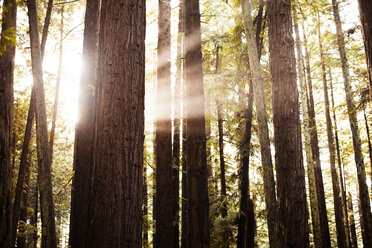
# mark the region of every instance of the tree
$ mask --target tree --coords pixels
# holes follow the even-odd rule
[[[372,102],[372,5],[371,1],[367,0],[358,0],[359,4],[359,14],[361,23],[365,49],[367,66],[368,71],[369,75],[370,97]]]
[[[185,43],[186,89],[186,152],[188,195],[188,247],[209,247],[209,211],[208,188],[208,176],[206,158],[206,143],[205,124],[204,101],[203,76],[202,65],[200,19],[199,0],[185,0]]]
[[[123,1],[109,0],[102,2],[100,24],[96,94],[96,126],[92,175],[92,185],[90,189],[88,213],[88,226],[86,247],[140,247],[142,243],[142,197],[144,122],[145,26],[145,1]]]
[[[83,46],[83,71],[81,75],[79,106],[79,119],[76,125],[75,132],[74,172],[75,172],[72,184],[71,214],[70,223],[70,244],[72,248],[79,247],[86,247],[86,237],[88,229],[88,211],[89,189],[91,181],[91,171],[93,164],[93,151],[95,131],[95,99],[96,77],[96,71],[98,44],[98,32],[100,0],[88,0],[86,4],[84,37]]]
[[[282,239],[280,247],[309,247],[308,213],[307,209],[305,185],[304,169],[302,157],[301,140],[301,130],[299,113],[298,94],[296,78],[296,63],[295,59],[291,12],[291,2],[287,0],[270,0],[268,4],[269,38],[270,62],[271,75],[272,81],[274,136],[277,182],[279,227],[279,232]]]
[[[15,52],[15,39],[16,31],[17,9],[16,0],[5,0],[3,4],[2,25],[0,43],[0,247],[10,247],[12,239],[12,181],[11,144],[12,129],[13,123],[13,85],[14,81],[13,80]]]
[[[171,56],[171,44],[170,27],[171,11],[170,0],[159,0],[158,42],[157,57],[157,80],[156,121],[155,126],[156,130],[155,139],[156,180],[156,190],[154,214],[155,224],[155,234],[154,247],[172,247],[175,239],[174,230],[174,222],[175,218],[174,213],[175,202],[174,185],[170,186],[169,181],[173,176],[172,138],[171,115],[171,90],[170,86],[171,82],[171,66],[170,62]]]
[[[350,83],[349,69],[348,65],[344,39],[343,36],[337,0],[332,0],[332,6],[336,28],[337,36],[337,40],[340,57],[342,68],[344,87],[348,112],[349,119],[352,136],[355,162],[356,162],[358,182],[359,186],[359,193],[361,205],[361,218],[364,220],[362,226],[363,234],[363,243],[365,247],[370,247],[372,244],[372,217],[370,205],[370,201],[366,179],[366,175],[363,155],[361,145],[356,109],[352,96],[352,91]]]
[[[51,163],[49,154],[48,137],[47,120],[46,115],[45,96],[43,80],[42,60],[38,27],[38,21],[36,4],[36,0],[31,0],[27,2],[29,19],[31,50],[32,69],[34,78],[35,96],[36,135],[37,139],[38,163],[38,172],[39,176],[38,181],[40,193],[40,198],[42,218],[42,247],[57,247],[56,238],[55,219],[53,199],[52,189],[51,168]]]
[[[261,157],[263,168],[263,175],[265,196],[265,200],[268,212],[267,214],[267,218],[269,233],[269,242],[271,247],[275,247],[279,246],[279,235],[277,227],[277,203],[273,168],[271,155],[270,142],[268,123],[266,115],[266,108],[262,77],[257,46],[257,38],[254,33],[253,27],[253,23],[251,15],[251,6],[249,0],[241,1],[243,12],[245,26],[245,30],[247,38],[247,47],[249,59],[249,63],[252,75],[253,88],[256,110],[257,119],[259,127],[258,133],[261,152]]]

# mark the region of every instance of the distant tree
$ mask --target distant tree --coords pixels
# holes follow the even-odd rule
[[[201,44],[200,17],[199,0],[186,0],[184,5],[185,15],[185,52],[186,74],[186,150],[188,197],[188,214],[187,218],[188,222],[188,247],[208,247],[210,242],[209,233],[209,211],[208,188],[208,175],[206,159],[206,141],[203,80]]]
[[[79,119],[76,125],[75,132],[74,171],[74,177],[72,183],[71,216],[70,219],[70,246],[73,248],[86,247],[86,237],[89,227],[88,219],[89,189],[91,181],[91,171],[93,167],[93,151],[95,132],[95,100],[96,78],[97,51],[98,47],[98,32],[100,0],[88,0],[86,4],[84,36],[83,45],[83,70],[81,76],[79,102]]]
[[[270,61],[271,76],[272,80],[273,106],[274,138],[277,180],[279,231],[282,240],[280,247],[309,247],[309,238],[308,215],[306,197],[304,167],[303,164],[301,142],[301,132],[296,73],[296,63],[295,59],[291,12],[291,2],[288,0],[273,0],[268,2],[269,39]]]
[[[17,5],[15,0],[4,0],[3,4],[2,23],[0,42],[0,247],[11,247],[12,237],[12,179],[11,146],[11,141],[13,122],[13,99],[14,89],[13,91],[14,77],[15,41],[17,13]]]
[[[341,63],[343,76],[345,94],[349,120],[353,143],[355,162],[356,162],[358,182],[359,186],[359,193],[361,205],[361,219],[363,219],[362,229],[363,243],[366,248],[372,246],[372,218],[368,188],[366,181],[366,176],[365,167],[358,124],[357,115],[357,110],[353,100],[350,82],[349,68],[347,58],[340,17],[337,0],[332,0],[332,6],[337,35],[337,40]]]
[[[146,1],[124,1],[108,0],[102,2],[100,23],[96,94],[96,111],[95,115],[96,125],[92,174],[92,180],[89,197],[88,220],[89,224],[85,247],[141,247],[142,243],[143,159],[144,129],[145,36],[145,13]]]

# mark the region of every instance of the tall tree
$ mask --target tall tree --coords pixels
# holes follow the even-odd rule
[[[308,86],[308,98],[309,102],[308,106],[309,118],[310,137],[312,153],[312,157],[314,170],[314,174],[318,206],[319,213],[320,229],[321,236],[322,242],[323,247],[330,247],[331,245],[328,220],[326,206],[323,178],[320,158],[319,143],[317,127],[315,110],[313,89],[311,72],[310,63],[310,54],[307,48],[307,45],[305,45],[306,65],[307,78]],[[306,41],[306,35],[304,39]]]
[[[357,248],[358,246],[358,244],[356,232],[356,228],[354,214],[352,199],[350,192],[349,192],[347,201],[348,203],[348,210],[350,217],[350,223],[351,241],[351,247],[353,248]]]
[[[27,2],[29,19],[31,50],[32,69],[34,78],[35,96],[36,135],[37,139],[38,163],[38,174],[39,176],[38,181],[40,193],[40,198],[42,218],[42,247],[56,247],[56,238],[55,219],[53,199],[52,189],[51,166],[48,143],[48,135],[46,111],[44,86],[43,81],[43,76],[42,61],[38,25],[38,20],[36,2],[35,0],[31,0]]]
[[[124,1],[108,0],[102,2],[100,24],[96,95],[96,127],[94,147],[94,160],[92,172],[92,185],[90,191],[90,204],[88,208],[89,226],[87,234],[86,247],[140,247],[142,243],[142,198],[144,119],[145,31],[145,1]]]
[[[359,4],[359,14],[362,28],[362,32],[364,41],[365,50],[367,66],[369,77],[370,97],[372,102],[372,2],[368,0],[358,0]]]
[[[357,169],[357,173],[359,188],[359,193],[361,205],[361,209],[363,222],[362,229],[364,230],[363,241],[364,246],[368,247],[372,246],[372,216],[371,212],[370,201],[366,179],[366,175],[364,162],[359,131],[358,124],[356,108],[352,96],[352,91],[350,83],[349,69],[348,64],[346,52],[338,6],[337,0],[332,0],[332,4],[335,24],[336,25],[337,39],[343,75],[344,87],[345,93],[349,119],[352,135],[354,154]]]
[[[280,247],[309,247],[309,237],[308,214],[306,198],[304,168],[303,164],[301,144],[301,132],[296,73],[296,66],[292,26],[291,9],[291,1],[287,0],[269,0],[268,5],[269,37],[270,65],[272,82],[273,102],[273,107],[274,137],[277,181],[279,230],[281,241]]]
[[[75,132],[74,172],[75,172],[72,184],[71,214],[70,223],[70,244],[72,248],[82,247],[86,247],[86,237],[88,229],[88,210],[89,190],[91,179],[91,172],[93,164],[93,152],[95,129],[95,99],[96,77],[97,52],[98,46],[98,30],[100,1],[98,0],[88,0],[86,4],[84,37],[83,46],[83,71],[81,75],[79,102],[79,119],[76,125]]]
[[[16,29],[17,9],[16,0],[4,0],[3,4],[2,23],[0,42],[0,247],[10,247],[12,239],[11,235],[12,233],[12,166],[11,159],[11,141],[13,122],[13,92],[14,74],[15,44],[11,41],[15,41]]]
[[[173,178],[172,138],[171,115],[171,66],[170,62],[171,58],[171,40],[170,27],[171,11],[170,0],[159,0],[158,36],[157,63],[157,80],[156,121],[155,126],[156,130],[155,137],[156,182],[156,190],[154,214],[155,224],[155,234],[154,247],[172,247],[174,243],[174,213],[173,209],[175,206],[175,198],[173,183],[170,187],[169,180]]]
[[[295,36],[297,58],[297,62],[299,78],[301,90],[300,89],[301,94],[302,108],[304,136],[304,143],[306,155],[307,169],[309,189],[311,215],[314,246],[318,248],[322,247],[322,239],[320,229],[320,222],[319,215],[318,200],[316,190],[315,176],[313,159],[312,154],[311,142],[310,133],[309,108],[309,99],[307,90],[307,86],[304,72],[305,68],[303,56],[301,40],[299,32],[297,12],[297,8],[294,8],[292,13],[293,13]],[[304,38],[304,44],[306,52],[306,60],[308,60],[307,45],[304,26],[303,28]]]
[[[201,42],[199,0],[185,0],[185,43],[186,89],[186,152],[188,195],[188,247],[208,247],[210,242],[209,235],[209,211],[208,188],[208,176],[206,158],[206,144],[205,121],[203,80]]]
[[[280,243],[277,222],[277,206],[276,193],[272,160],[271,156],[270,141],[267,117],[264,91],[259,58],[257,47],[257,41],[255,36],[251,14],[251,6],[249,0],[240,1],[242,6],[247,40],[247,47],[249,59],[249,63],[252,75],[253,88],[256,110],[257,121],[259,126],[258,134],[261,152],[261,157],[263,168],[263,175],[265,196],[265,200],[267,208],[267,218],[269,233],[269,242],[271,247],[278,247]]]

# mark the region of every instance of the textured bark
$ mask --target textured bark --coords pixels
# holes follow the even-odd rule
[[[347,248],[344,218],[345,219],[344,213],[342,208],[342,204],[340,192],[339,178],[336,167],[335,158],[335,142],[333,134],[333,130],[330,112],[330,107],[328,91],[328,87],[326,75],[325,59],[324,57],[322,40],[320,30],[320,26],[319,11],[318,13],[318,33],[320,57],[321,61],[321,66],[323,85],[324,94],[325,110],[327,131],[328,145],[329,154],[330,158],[330,166],[331,172],[333,193],[334,205],[334,209],[336,225],[337,241],[337,246],[340,248]]]
[[[270,0],[268,4],[269,38],[270,64],[272,82],[273,102],[273,111],[275,156],[277,179],[278,209],[279,236],[282,239],[279,247],[309,247],[309,238],[308,215],[306,197],[304,167],[303,165],[301,143],[301,131],[297,84],[296,79],[296,66],[292,26],[291,9],[291,2],[288,0]]]
[[[73,248],[87,247],[86,239],[89,226],[88,217],[89,191],[92,176],[91,172],[93,164],[93,151],[95,132],[95,99],[96,77],[97,52],[98,46],[98,35],[100,0],[87,0],[84,24],[85,23],[83,47],[83,62],[84,67],[81,76],[79,102],[79,119],[76,125],[75,132],[74,170],[74,177],[72,183],[71,216],[70,219],[70,246]]]
[[[171,73],[170,69],[171,51],[170,23],[171,13],[170,0],[159,0],[159,11],[158,26],[159,32],[158,36],[157,63],[157,95],[156,106],[155,141],[156,178],[156,192],[154,218],[156,222],[154,248],[169,247],[173,247],[175,236],[173,223],[175,218],[174,214],[175,200],[174,185],[170,186],[169,181],[173,178],[172,143],[171,112]]]
[[[318,205],[318,201],[316,191],[314,168],[311,145],[310,136],[310,131],[309,112],[308,108],[309,104],[307,88],[307,85],[305,81],[305,73],[304,62],[302,54],[302,49],[297,20],[297,15],[296,10],[293,11],[294,21],[294,27],[296,38],[296,44],[297,62],[301,91],[302,110],[303,118],[304,138],[306,157],[309,188],[310,200],[310,204],[312,224],[313,237],[315,248],[322,248],[322,239],[320,229],[319,210]],[[307,44],[306,37],[304,37],[304,44],[306,52],[307,50]],[[304,34],[306,32],[303,26]],[[310,58],[306,57],[307,61]]]
[[[0,40],[0,44],[6,46],[2,54],[0,54],[0,247],[10,247],[12,240],[12,166],[11,157],[12,135],[14,100],[13,79],[14,75],[15,44],[10,44],[5,36],[5,32],[16,34],[17,4],[15,0],[4,0],[3,4],[2,23],[2,29]]]
[[[102,2],[100,25],[96,96],[96,127],[94,149],[94,160],[92,174],[92,182],[88,215],[89,226],[87,234],[86,247],[142,247],[142,201],[144,121],[145,31],[145,1],[124,1],[108,0]]]
[[[52,183],[48,142],[47,118],[46,115],[45,96],[43,80],[42,60],[40,48],[40,44],[38,26],[38,21],[36,5],[36,0],[31,0],[27,2],[28,10],[30,31],[31,51],[32,68],[34,81],[35,93],[35,100],[36,104],[35,106],[36,126],[38,158],[38,166],[40,198],[42,218],[42,247],[46,247],[51,248],[56,247],[56,238],[55,219],[52,189]]]
[[[358,246],[357,236],[356,233],[356,229],[354,216],[354,212],[353,207],[351,194],[349,193],[347,201],[348,205],[348,210],[350,219],[350,223],[351,241],[351,247],[353,248],[357,248]]]
[[[270,141],[267,117],[264,91],[259,58],[257,47],[257,42],[253,28],[253,23],[251,15],[251,6],[249,0],[240,1],[242,6],[247,40],[247,45],[250,68],[251,69],[253,86],[254,90],[257,121],[259,126],[258,133],[259,140],[261,151],[261,157],[263,169],[263,175],[265,196],[265,200],[267,208],[267,218],[269,233],[269,242],[271,247],[278,247],[280,243],[279,239],[277,215],[277,204],[275,188],[274,176],[270,145]]]
[[[337,34],[337,39],[341,62],[344,82],[344,86],[349,119],[351,129],[353,144],[355,161],[356,163],[358,180],[359,188],[359,197],[360,195],[362,217],[364,221],[362,226],[362,230],[364,230],[363,241],[364,246],[368,247],[372,246],[372,216],[371,212],[370,201],[366,179],[365,167],[364,162],[359,131],[358,124],[356,108],[352,96],[352,91],[350,83],[349,70],[346,53],[344,40],[342,30],[340,17],[338,8],[338,4],[337,0],[332,0],[333,11]]]
[[[317,128],[315,110],[313,92],[311,73],[310,64],[310,54],[305,46],[305,51],[307,59],[306,68],[308,81],[309,101],[309,106],[308,104],[309,112],[310,137],[312,152],[312,157],[313,163],[317,197],[319,214],[320,228],[322,243],[323,247],[330,247],[331,244],[328,221],[326,206],[324,188],[320,158],[319,145]]]
[[[188,247],[208,247],[210,242],[209,235],[209,211],[208,188],[208,176],[206,158],[206,145],[205,122],[204,99],[201,43],[200,20],[199,0],[186,0],[184,5],[185,11],[185,36],[186,80],[186,120],[187,124],[186,131],[186,156],[188,183]]]
[[[366,57],[367,66],[369,77],[370,94],[371,100],[372,102],[372,2],[369,0],[358,0],[359,4],[359,13],[362,29],[363,39],[364,37],[364,42]]]

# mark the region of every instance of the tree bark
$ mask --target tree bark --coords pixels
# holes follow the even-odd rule
[[[37,137],[38,163],[39,184],[42,219],[42,247],[46,247],[51,248],[56,247],[56,238],[55,219],[52,189],[52,183],[49,152],[48,145],[48,136],[46,112],[44,86],[43,81],[42,60],[40,48],[40,44],[38,26],[38,21],[36,5],[36,0],[29,0],[27,3],[28,9],[30,32],[32,69],[34,78],[35,96],[36,133]]]
[[[351,194],[349,192],[348,197],[348,210],[350,218],[350,223],[351,241],[351,247],[353,248],[357,248],[358,246],[357,236],[356,233],[356,229],[354,215],[352,200]]]
[[[316,192],[316,188],[314,166],[312,154],[310,134],[309,108],[309,102],[307,89],[307,85],[305,81],[305,71],[300,37],[299,32],[297,15],[296,10],[293,10],[294,23],[294,27],[296,38],[295,43],[296,41],[297,62],[301,92],[302,109],[303,117],[304,139],[306,156],[307,166],[308,182],[309,186],[310,202],[312,225],[313,237],[315,248],[322,248],[322,239],[320,229],[319,210],[318,205],[318,201]],[[307,45],[304,26],[303,28],[304,36],[304,44],[306,52],[306,60],[308,60]]]
[[[301,131],[297,84],[296,79],[296,66],[292,26],[291,9],[291,2],[288,0],[270,0],[268,4],[269,38],[270,62],[271,76],[272,80],[274,136],[276,168],[277,178],[278,212],[279,234],[281,240],[280,247],[309,247],[308,211],[307,209],[304,168],[303,164],[301,144]]]
[[[364,246],[368,247],[372,246],[372,217],[370,205],[370,201],[366,179],[365,167],[364,162],[359,131],[358,124],[356,108],[352,96],[352,91],[350,83],[349,72],[344,40],[342,30],[340,17],[338,8],[338,4],[337,0],[332,0],[332,4],[335,24],[337,33],[337,39],[341,62],[344,82],[344,86],[349,119],[352,135],[354,154],[357,170],[358,181],[359,187],[359,197],[360,195],[362,217],[364,221],[362,226],[362,230],[364,230],[363,241]]]
[[[86,5],[83,50],[83,69],[80,81],[79,110],[79,119],[76,125],[75,132],[74,171],[74,177],[72,183],[71,211],[70,224],[70,236],[69,243],[72,248],[87,247],[86,239],[89,226],[88,217],[89,191],[92,178],[93,158],[94,151],[93,151],[95,132],[95,103],[96,77],[96,71],[98,44],[98,34],[99,20],[100,0],[88,0]]]
[[[363,112],[365,124],[367,136],[368,150],[369,151],[370,163],[371,169],[370,174],[371,180],[372,178],[372,148],[370,132],[369,128],[368,121],[365,110],[365,108],[363,108]],[[372,195],[372,192],[371,193]]]
[[[15,0],[4,0],[3,4],[2,23],[2,28],[0,40],[0,45],[6,48],[2,47],[0,53],[0,247],[10,247],[12,240],[12,170],[11,155],[13,119],[14,99],[14,91],[13,87],[14,81],[14,73],[15,45],[8,41],[7,36],[13,36],[15,40],[16,34],[17,6]]]
[[[174,230],[175,210],[174,212],[175,202],[174,183],[169,184],[169,180],[173,181],[172,179],[174,175],[173,171],[172,144],[171,111],[171,90],[170,86],[171,82],[171,48],[170,25],[171,11],[170,0],[159,0],[159,15],[158,28],[159,26],[157,57],[157,80],[156,121],[155,126],[156,130],[155,139],[156,178],[156,190],[154,219],[156,224],[154,246],[155,248],[168,247],[173,247],[175,236]]]
[[[367,66],[369,77],[370,97],[372,102],[372,2],[368,0],[358,0],[359,4],[359,15],[361,23],[365,49],[366,58]]]
[[[339,178],[336,167],[335,162],[335,142],[334,140],[332,123],[330,113],[330,107],[328,91],[328,86],[326,76],[325,59],[324,57],[322,40],[320,30],[320,26],[319,11],[318,13],[318,33],[320,57],[321,61],[321,66],[323,85],[324,94],[325,110],[327,131],[328,145],[330,160],[330,166],[331,172],[333,193],[334,205],[334,209],[336,225],[337,241],[337,246],[340,248],[346,248],[347,246],[345,229],[345,225],[344,221],[345,217],[343,213],[342,204],[340,193]]]
[[[253,23],[251,15],[251,6],[249,0],[243,0],[241,3],[243,12],[247,41],[247,45],[250,67],[252,75],[253,88],[256,110],[257,119],[259,128],[258,131],[259,140],[261,151],[261,157],[263,169],[264,188],[265,194],[265,200],[267,208],[267,220],[269,232],[269,242],[271,247],[278,247],[280,243],[277,222],[277,203],[272,160],[271,155],[269,132],[266,114],[266,110],[265,97],[263,87],[263,83],[257,47],[257,42],[253,28]]]
[[[92,172],[92,183],[88,211],[88,226],[86,247],[142,247],[142,225],[143,153],[144,131],[145,34],[145,1],[124,1],[108,0],[102,1],[100,25],[96,96],[96,127],[94,147],[94,160]]]
[[[187,124],[186,131],[186,156],[188,183],[188,247],[208,247],[210,243],[209,234],[209,211],[208,188],[208,176],[206,158],[206,143],[205,122],[204,99],[201,43],[200,20],[199,0],[186,0],[184,5],[185,9],[185,41],[186,75],[186,120]]]

